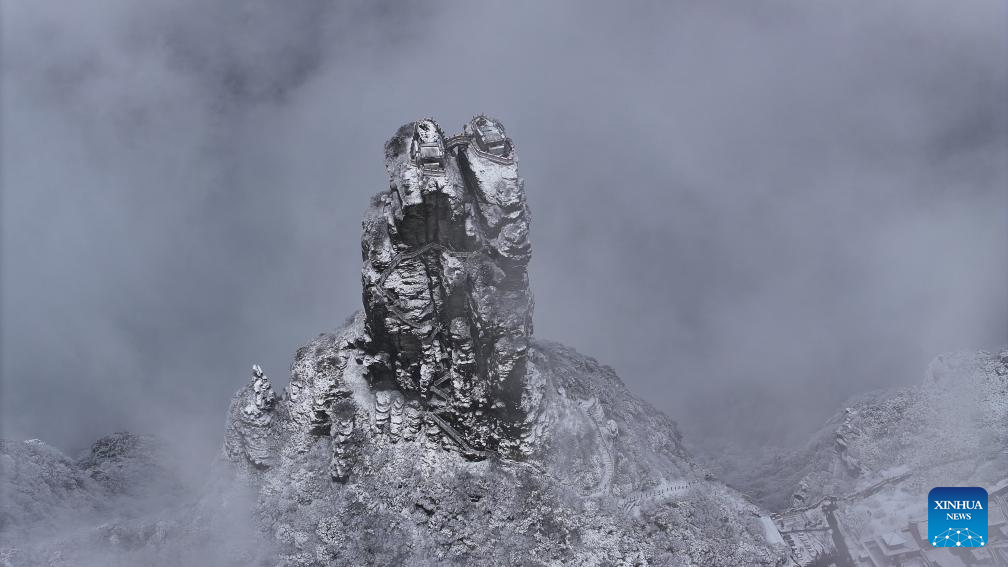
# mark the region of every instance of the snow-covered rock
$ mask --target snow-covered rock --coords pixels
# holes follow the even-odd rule
[[[854,491],[889,477],[908,475],[901,483],[913,492],[923,486],[993,485],[1008,475],[1008,351],[997,354],[982,352],[941,355],[930,364],[924,381],[915,386],[863,395],[852,401],[830,421],[833,443],[817,443],[824,457],[816,460],[822,465],[806,474],[807,498],[814,499],[826,494],[843,494]]]
[[[695,464],[683,448],[675,422],[629,392],[613,370],[566,347],[531,337],[532,300],[525,268],[529,258],[528,213],[513,147],[499,123],[478,116],[456,137],[446,139],[432,120],[404,125],[385,147],[391,189],[375,197],[364,221],[364,309],[336,333],[324,333],[296,352],[290,384],[276,403],[262,404],[263,389],[258,376],[233,399],[223,455],[258,492],[258,511],[263,527],[280,547],[281,565],[409,564],[414,565],[776,565],[786,560],[781,544],[767,542],[759,509]]]
[[[0,567],[123,567],[139,565],[158,566],[242,566],[275,564],[276,553],[263,540],[253,508],[254,496],[243,483],[235,483],[231,471],[218,467],[205,476],[206,484],[198,489],[185,484],[179,477],[165,443],[151,436],[118,433],[99,439],[81,459],[74,460],[39,440],[0,442]]]

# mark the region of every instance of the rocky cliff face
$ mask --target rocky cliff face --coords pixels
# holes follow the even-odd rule
[[[629,393],[611,369],[560,345],[532,339],[532,300],[527,277],[529,216],[512,142],[498,121],[478,116],[458,136],[447,138],[431,119],[404,125],[385,146],[390,188],[374,198],[363,223],[363,310],[337,332],[324,334],[297,351],[289,387],[277,399],[260,370],[232,402],[224,455],[258,489],[260,522],[281,548],[281,565],[364,564],[772,565],[785,561],[783,548],[768,543],[759,521],[759,510],[694,464],[682,448],[675,423]]]
[[[389,392],[386,403],[396,416],[405,409],[422,414],[423,421],[436,425],[462,453],[477,459],[497,450],[511,450],[524,414],[520,406],[528,344],[532,329],[532,301],[526,269],[531,252],[528,240],[528,218],[523,181],[518,175],[514,149],[498,121],[479,116],[466,126],[464,135],[446,141],[437,124],[427,119],[403,126],[384,147],[390,190],[377,196],[363,223],[363,290],[367,339],[360,345],[369,357],[367,376],[372,389]]]

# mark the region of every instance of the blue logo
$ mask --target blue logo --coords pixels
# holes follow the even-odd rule
[[[928,535],[931,545],[935,547],[984,547],[988,540],[988,492],[980,487],[936,487],[929,492],[928,501]]]

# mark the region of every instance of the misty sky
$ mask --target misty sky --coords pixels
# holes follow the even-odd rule
[[[403,122],[432,115],[451,133],[478,111],[496,115],[514,137],[533,215],[531,269],[537,335],[569,344],[615,368],[633,391],[672,415],[695,440],[724,435],[756,444],[800,440],[857,392],[921,380],[930,358],[947,350],[1000,348],[1008,339],[1008,5],[1003,2],[588,2],[448,3],[111,0],[85,3],[9,1],[2,3],[2,436],[16,439],[38,437],[72,450],[116,429],[172,433],[209,452],[221,439],[227,403],[257,361],[282,387],[294,350],[317,333],[337,328],[360,305],[360,219],[371,195],[387,188],[381,145]]]

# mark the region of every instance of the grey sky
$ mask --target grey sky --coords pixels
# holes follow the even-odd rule
[[[369,197],[387,186],[380,148],[401,123],[430,114],[452,133],[477,111],[498,116],[515,139],[532,209],[537,335],[564,342],[613,366],[634,391],[678,419],[690,436],[727,435],[758,443],[805,435],[852,393],[919,380],[930,358],[949,349],[997,348],[1008,341],[1008,28],[1005,2],[513,3],[297,3],[110,0],[77,5],[49,1],[3,3],[2,162],[2,434],[14,438],[39,437],[71,449],[113,430],[172,431],[206,450],[219,442],[227,402],[256,361],[282,386],[293,351],[316,333],[335,328],[360,305],[360,219]]]

